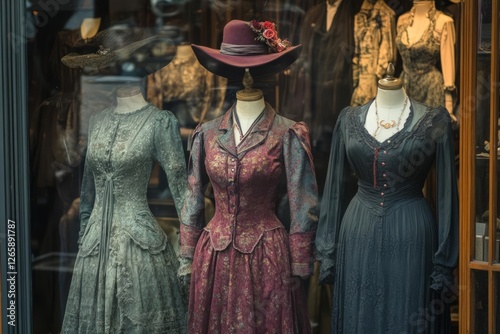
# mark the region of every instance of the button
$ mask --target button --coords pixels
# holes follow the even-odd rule
[[[385,166],[386,165],[384,161],[383,163],[382,161],[381,166]]]
[[[388,140],[388,143],[391,143],[391,140]]]
[[[233,162],[236,160],[233,158],[230,160]]]
[[[380,206],[384,206],[384,203],[382,202],[381,201]]]
[[[232,168],[231,171],[234,172],[234,168]]]
[[[231,225],[228,227],[232,230],[234,227]]]
[[[385,150],[382,152],[385,154],[389,153]]]
[[[384,173],[382,176],[385,178],[387,177],[387,174]]]
[[[383,187],[386,188],[389,186],[386,184],[384,184]]]
[[[385,195],[384,192],[381,192],[380,195],[383,196]]]

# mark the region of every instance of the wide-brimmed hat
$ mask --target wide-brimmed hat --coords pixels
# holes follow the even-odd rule
[[[291,46],[286,40],[282,40],[277,37],[277,33],[274,24],[270,22],[259,22],[255,21],[247,22],[239,20],[232,20],[225,25],[223,32],[223,38],[220,50],[193,44],[192,47],[200,63],[208,70],[214,74],[228,78],[242,78],[245,72],[245,68],[249,68],[250,74],[254,77],[271,75],[282,71],[294,62],[300,54],[302,46]]]
[[[164,42],[171,43],[168,39],[163,36],[150,34],[146,29],[140,28],[112,28],[99,32],[94,38],[93,44],[99,45],[99,49],[96,53],[86,54],[71,53],[64,56],[61,60],[66,66],[73,68],[93,68],[100,69],[128,61],[148,61],[152,66],[146,66],[151,73],[167,65],[172,59],[163,55],[153,55],[154,51],[145,53],[140,55],[138,53],[136,59],[131,59],[138,50],[147,46],[152,50],[154,48],[154,44]]]

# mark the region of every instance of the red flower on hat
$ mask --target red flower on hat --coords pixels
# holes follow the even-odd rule
[[[272,52],[280,52],[284,51],[287,47],[291,46],[291,43],[285,39],[284,41],[278,37],[278,33],[276,29],[276,25],[269,21],[260,22],[253,19],[249,24],[250,28],[257,34],[256,40],[269,46]]]
[[[274,31],[271,29],[266,29],[262,34],[262,36],[266,39],[273,39],[276,35],[275,31]]]

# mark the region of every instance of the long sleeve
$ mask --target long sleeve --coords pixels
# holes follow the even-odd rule
[[[95,191],[94,176],[88,164],[86,158],[84,168],[84,173],[81,187],[80,204],[80,211],[79,215],[80,221],[80,229],[79,233],[78,244],[81,244],[91,214],[94,206],[95,196]]]
[[[343,202],[343,196],[345,185],[345,176],[348,170],[345,144],[341,128],[344,115],[347,109],[344,109],[337,122],[333,134],[328,169],[323,196],[321,201],[318,228],[316,235],[316,254],[317,260],[321,262],[319,279],[322,284],[328,283],[333,284],[335,272],[335,259],[338,242],[339,232],[345,206]]]
[[[442,72],[444,81],[444,85],[446,89],[451,90],[455,90],[455,33],[454,24],[452,19],[451,19],[443,25],[443,29],[441,33],[440,51]]]
[[[157,125],[154,138],[155,158],[160,164],[167,176],[169,188],[173,197],[178,215],[180,216],[187,187],[186,182],[187,177],[186,174],[185,157],[181,140],[178,122],[171,112],[167,111],[160,111],[157,116]]]
[[[196,129],[193,135],[193,144],[191,148],[191,152],[188,167],[188,187],[184,204],[181,215],[180,238],[180,257],[192,259],[197,242],[205,223],[204,215],[205,207],[204,195],[203,191],[208,180],[206,173],[204,162],[204,144],[203,135],[200,124]]]
[[[307,276],[311,274],[313,259],[313,246],[318,219],[317,214],[318,192],[307,127],[304,122],[299,122],[292,127],[285,138],[283,152],[286,171],[287,183],[287,191],[290,204],[290,246],[292,275],[297,276]]]
[[[448,114],[443,110],[435,119],[435,128],[434,132],[438,138],[436,138],[436,170],[437,178],[436,182],[437,198],[437,249],[433,257],[434,269],[432,276],[432,288],[438,290],[442,288],[446,285],[451,287],[453,278],[452,270],[457,265],[458,257],[459,232],[458,229],[458,195],[456,170],[452,137],[451,120]]]
[[[86,155],[84,169],[84,173],[82,181],[80,197],[80,209],[79,213],[80,227],[78,242],[81,245],[84,234],[93,209],[96,195],[95,190],[95,184],[93,172],[90,167],[88,162],[88,158]],[[88,143],[87,147],[90,147],[91,134],[93,130],[96,116],[94,116],[89,119]],[[87,154],[88,156],[88,149]]]

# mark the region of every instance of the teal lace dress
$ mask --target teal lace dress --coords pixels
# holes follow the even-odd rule
[[[182,207],[186,185],[186,170],[177,121],[171,113],[149,105],[144,108],[125,114],[114,113],[112,108],[92,117],[89,132],[89,140],[82,186],[80,215],[81,227],[78,252],[64,318],[62,333],[185,333],[187,306],[179,287],[176,274],[179,264],[171,244],[149,210],[146,193],[152,167],[157,160],[167,174],[170,189],[178,211]]]

